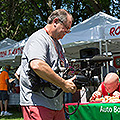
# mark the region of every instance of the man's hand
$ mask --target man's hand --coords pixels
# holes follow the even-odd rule
[[[120,96],[120,92],[116,91],[113,93],[113,96]]]
[[[95,100],[96,98],[100,98],[102,96],[101,92],[97,91],[96,91],[92,94],[92,98],[91,96],[90,100]]]
[[[76,76],[73,77],[65,81],[65,85],[62,87],[63,91],[67,93],[71,93],[74,94],[76,92],[77,88],[73,81],[76,77]]]

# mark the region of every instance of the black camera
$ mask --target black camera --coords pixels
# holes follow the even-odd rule
[[[83,75],[76,75],[76,77],[73,82],[74,82],[77,88],[78,89],[82,89],[82,87],[87,86],[89,82],[89,81],[88,77],[86,77]]]
[[[65,79],[69,79],[71,77],[67,75],[70,70],[73,71],[74,69],[74,72],[81,73],[77,75],[76,74],[76,79],[73,81],[77,87],[79,89],[80,89],[84,86],[89,86],[87,85],[92,86],[98,86],[99,84],[99,78],[95,78],[96,75],[98,77],[101,73],[101,66],[103,66],[103,62],[110,61],[112,60],[112,58],[98,55],[96,56],[92,57],[94,58],[79,59],[73,59],[69,62],[75,63],[77,62],[81,63],[82,62],[83,64],[83,61],[86,65],[84,68],[75,70],[75,69],[76,68],[68,69],[68,71],[64,74],[65,78]]]

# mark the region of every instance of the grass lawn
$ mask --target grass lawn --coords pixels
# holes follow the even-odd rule
[[[19,106],[15,107],[17,106],[11,106],[8,108],[8,112],[13,113],[13,115],[11,116],[0,116],[0,120],[23,120],[22,112]]]

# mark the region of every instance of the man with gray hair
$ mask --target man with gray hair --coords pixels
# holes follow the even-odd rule
[[[24,119],[25,120],[56,120],[65,120],[65,118],[63,106],[63,92],[57,95],[56,94],[57,91],[60,87],[64,92],[69,93],[75,93],[77,89],[76,85],[72,82],[75,78],[75,75],[73,78],[66,80],[62,78],[60,68],[65,67],[63,68],[67,68],[67,65],[66,60],[64,54],[63,48],[61,44],[59,39],[62,39],[66,34],[70,32],[70,30],[72,23],[73,19],[71,14],[69,14],[66,10],[62,9],[58,9],[58,10],[53,11],[49,17],[48,16],[47,24],[44,28],[37,31],[30,36],[24,48],[23,52],[21,65],[20,82],[20,104],[22,108]],[[56,95],[56,96],[51,99],[50,97],[55,95]]]

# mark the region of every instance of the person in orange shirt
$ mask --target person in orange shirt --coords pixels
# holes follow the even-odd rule
[[[8,101],[9,97],[8,94],[9,80],[8,82],[9,78],[9,75],[10,65],[6,65],[4,71],[2,71],[2,73],[0,75],[0,100],[1,114],[0,113],[1,117],[3,115],[12,115],[12,113],[9,113],[7,110],[8,105]],[[5,111],[3,111],[3,102],[4,100],[4,105]]]

